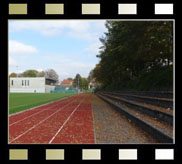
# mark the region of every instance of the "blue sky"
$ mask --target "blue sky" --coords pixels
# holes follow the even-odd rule
[[[99,52],[99,48],[101,45],[99,38],[104,35],[104,32],[106,32],[105,24],[104,20],[50,20],[46,20],[26,21],[18,20],[16,21],[9,21],[9,73],[16,72],[22,72],[29,69],[35,69],[39,71],[44,70],[51,68],[55,70],[59,75],[60,82],[61,81],[66,78],[70,77],[74,78],[77,72],[82,76],[87,77],[91,69],[93,69],[99,60],[96,56]]]

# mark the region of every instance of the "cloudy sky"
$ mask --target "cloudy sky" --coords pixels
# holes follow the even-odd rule
[[[82,77],[87,77],[91,69],[93,69],[98,62],[99,58],[95,58],[99,51],[99,47],[101,46],[99,39],[106,31],[105,25],[105,20],[96,20],[92,21],[84,20],[68,20],[64,21],[60,20],[52,21],[22,21],[19,20],[15,21],[9,21],[9,73],[16,72],[22,72],[29,69],[35,69],[39,71],[44,70],[51,68],[55,70],[59,75],[59,79],[62,80],[68,77],[75,77],[76,73],[80,73]]]

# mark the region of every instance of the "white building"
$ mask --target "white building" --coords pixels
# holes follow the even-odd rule
[[[14,92],[18,93],[22,92],[23,93],[51,93],[49,92],[54,91],[55,87],[54,84],[57,82],[54,80],[49,78],[41,77],[10,77],[9,81],[10,93]]]

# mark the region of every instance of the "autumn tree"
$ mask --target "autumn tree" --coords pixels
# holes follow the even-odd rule
[[[48,78],[53,78],[51,79],[58,80],[59,79],[59,75],[57,73],[54,69],[47,69],[45,72],[45,76]]]
[[[37,73],[39,74],[36,76],[41,77],[45,77],[46,74],[45,71],[41,71]]]

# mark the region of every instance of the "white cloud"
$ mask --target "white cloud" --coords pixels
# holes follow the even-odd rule
[[[9,40],[9,49],[11,60],[11,64],[15,66],[18,62],[19,69],[21,69],[24,71],[31,68],[39,70],[45,70],[49,68],[55,69],[55,70],[59,75],[61,81],[65,78],[70,77],[74,78],[77,73],[80,73],[82,77],[87,77],[91,69],[93,69],[97,61],[94,58],[97,53],[98,55],[99,48],[101,44],[99,38],[106,30],[104,25],[105,21],[101,20],[95,21],[97,20],[64,20],[34,21],[30,20],[26,21],[19,20],[15,21],[11,21],[9,26],[10,36],[14,35],[14,38],[24,33],[32,34],[35,33],[36,38],[44,36],[48,37],[61,36],[61,35],[68,39],[77,38],[81,45],[84,41],[83,47],[84,46],[83,50],[75,51],[65,50],[61,52],[65,54],[55,54],[53,53],[58,53],[50,49],[53,47],[45,47],[44,52],[40,50],[40,52],[36,55],[30,55],[37,53],[38,49],[32,45],[28,45],[22,42],[14,40]],[[35,45],[38,40],[33,40]],[[16,69],[16,67],[12,66],[11,69]],[[53,54],[49,54],[51,51]],[[54,39],[57,41],[58,38]],[[18,35],[13,34],[17,33]],[[48,51],[45,50],[48,49]],[[43,56],[43,58],[40,57]],[[41,60],[41,62],[38,61]]]
[[[61,34],[62,32],[58,29],[52,29],[50,30],[44,29],[40,32],[45,36],[56,36]]]
[[[41,34],[51,36],[51,35],[54,36],[61,33],[61,32],[64,28],[68,28],[76,32],[82,32],[86,31],[89,27],[89,23],[87,23],[83,21],[62,21],[59,20],[55,21],[14,21],[10,23],[10,31],[12,32],[26,30],[32,30],[41,33]]]
[[[10,55],[9,58],[9,65],[12,66],[16,66],[17,64],[17,63]]]
[[[65,76],[69,76],[69,73],[67,72],[61,72],[61,75]]]
[[[99,49],[102,45],[103,44],[99,41],[95,42],[94,42],[88,45],[88,47],[83,50],[83,52],[88,53],[90,53],[96,55],[99,53],[100,49]]]
[[[92,33],[84,32],[78,32],[72,31],[68,33],[68,36],[75,38],[88,40],[91,41],[89,40],[94,40],[95,38],[93,34]]]
[[[95,64],[91,63],[75,62],[71,62],[69,63],[62,63],[60,64],[58,63],[53,66],[56,71],[59,75],[59,79],[62,80],[66,78],[70,77],[74,78],[78,72],[82,77],[88,77],[88,75],[90,71],[90,70],[94,68]]]
[[[73,62],[71,63],[72,67],[77,67],[81,69],[84,68],[88,68],[93,67],[93,64],[91,63],[77,62]]]
[[[67,29],[67,33],[70,37],[74,37],[82,39],[88,39],[86,40],[94,39],[97,34],[101,32],[105,29],[104,22],[106,21],[102,20],[96,21],[90,20],[92,21],[84,20],[65,20],[43,21],[34,21],[30,20],[28,21],[11,21],[10,24],[10,32],[18,32],[24,30],[28,30],[35,31],[45,36],[57,36],[61,34],[63,34],[63,30],[66,29]]]
[[[39,69],[35,69],[40,72],[44,71],[45,70],[41,68],[37,68]]]
[[[59,75],[59,79],[62,80],[66,78],[70,77],[74,78],[78,72],[82,77],[87,77],[91,69],[93,69],[95,67],[95,63],[93,62],[88,61],[84,61],[79,58],[76,59],[75,57],[74,59],[69,55],[62,55],[64,54],[57,55],[59,54],[55,55],[51,54],[44,57],[45,60],[49,61],[49,67],[55,69],[55,70]],[[76,54],[75,56],[77,56]]]
[[[37,53],[38,52],[37,48],[36,48],[33,46],[29,45],[25,45],[25,44],[14,40],[10,40],[9,43],[9,51],[10,55],[22,55],[24,56]]]

